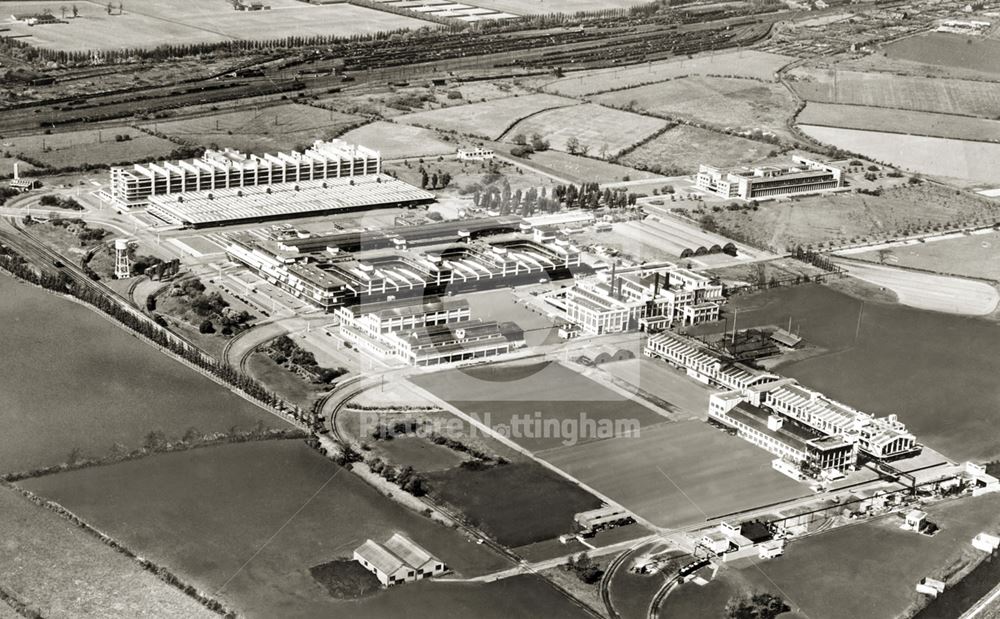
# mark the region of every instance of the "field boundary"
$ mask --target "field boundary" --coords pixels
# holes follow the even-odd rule
[[[891,129],[892,128],[865,129],[854,127],[846,127],[841,125],[818,122],[804,122],[799,124],[805,126],[824,127],[834,129],[846,129],[856,131],[860,131],[882,133],[897,135],[904,135],[916,137],[920,137],[978,143],[997,144],[995,141],[985,139],[977,140],[968,138],[949,136],[933,135],[925,133],[917,133]],[[895,108],[882,108],[885,109],[897,109]]]
[[[507,136],[514,128],[518,124],[528,119],[543,113],[558,109],[576,107],[584,104],[584,102],[578,99],[570,97],[578,103],[566,105],[554,106],[538,110],[520,118],[510,123],[494,141],[503,142]]]

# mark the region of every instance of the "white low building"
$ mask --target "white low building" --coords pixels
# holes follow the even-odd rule
[[[382,545],[370,539],[353,551],[353,558],[375,575],[383,586],[391,586],[443,574],[447,571],[446,565],[423,548],[403,535],[396,533]]]

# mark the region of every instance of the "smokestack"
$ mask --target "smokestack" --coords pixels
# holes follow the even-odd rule
[[[732,335],[731,342],[734,346],[735,342],[735,339],[737,331],[737,327],[738,307],[734,311],[734,319]]]
[[[664,289],[669,290],[670,286],[670,272],[665,270],[664,275]]]
[[[617,291],[616,298],[621,301],[622,294],[621,296],[622,283],[623,283],[621,279],[617,279]]]
[[[616,271],[616,262],[613,262],[611,272],[610,287],[613,293],[615,287]]]
[[[18,180],[19,178],[19,164],[20,163],[16,162],[13,165],[13,180]]]
[[[659,272],[654,272],[654,280],[653,299],[655,300],[658,295],[659,289],[659,279],[660,275]]]

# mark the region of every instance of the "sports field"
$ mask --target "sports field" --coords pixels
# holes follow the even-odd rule
[[[807,105],[797,118],[798,123],[808,125],[834,127],[978,141],[1000,141],[1000,121],[944,114],[852,105],[841,105],[811,102]]]
[[[602,436],[586,426],[586,420],[593,420],[594,424],[604,421],[612,427],[617,420],[619,430],[653,425],[666,421],[665,417],[561,364],[544,362],[527,365],[497,365],[465,370],[450,370],[413,377],[410,381],[495,429],[502,426],[511,430],[510,439],[533,452],[597,440]],[[559,420],[559,427],[552,431],[546,430],[543,420]],[[522,432],[515,431],[513,423],[517,420],[525,421]]]
[[[773,470],[770,464],[773,456],[751,444],[700,421],[681,421],[642,429],[641,436],[610,439],[544,452],[544,459],[656,525],[664,527],[678,527],[693,524],[724,515],[809,494],[808,488]]]
[[[485,547],[469,542],[457,531],[434,522],[391,501],[360,479],[296,440],[236,444],[151,457],[141,460],[35,479],[24,485],[59,503],[144,556],[170,567],[204,590],[214,592],[247,616],[338,616],[373,617],[396,616],[406,607],[417,616],[433,616],[409,607],[411,588],[404,593],[390,591],[357,603],[333,599],[310,578],[309,567],[347,556],[367,538],[385,539],[397,531],[406,534],[464,576],[480,574],[509,566],[508,562]],[[448,613],[435,606],[436,617]]]
[[[960,235],[946,239],[910,244],[888,248],[884,258],[889,265],[914,268],[969,277],[990,279],[1000,281],[1000,232],[990,231],[984,234]],[[879,263],[883,258],[877,250],[854,254],[850,257]]]
[[[101,130],[87,130],[0,139],[0,146],[16,157],[21,156],[37,160],[52,168],[72,167],[87,164],[96,166],[164,158],[179,146],[168,140],[153,136],[129,127],[115,127]]]
[[[491,139],[498,139],[511,127],[520,120],[543,110],[579,104],[575,100],[547,94],[531,94],[433,110],[417,112],[396,117],[397,122],[471,135]]]
[[[797,68],[790,72],[789,84],[802,98],[809,101],[904,109],[931,112],[974,115],[995,118],[1000,107],[1000,83],[985,81],[922,77],[876,72],[866,72],[835,70],[816,68]]]
[[[161,44],[189,44],[245,39],[276,39],[289,36],[338,35],[342,36],[425,26],[430,22],[345,4],[314,5],[293,0],[268,0],[271,10],[253,11],[237,11],[227,2],[199,2],[195,0],[158,0],[154,2],[136,2],[125,5],[123,14],[118,14],[118,3],[109,16],[105,4],[98,1],[75,2],[80,14],[74,19],[68,12],[66,22],[32,27],[22,23],[9,23],[12,34],[24,37],[23,41],[36,46],[64,51],[154,47]],[[61,18],[60,3],[37,2],[4,2],[5,15],[16,13],[34,14],[46,9]]]
[[[287,104],[221,113],[155,123],[147,127],[189,143],[207,147],[213,144],[223,148],[233,148],[248,153],[259,154],[307,147],[316,139],[327,139],[339,135],[342,130],[361,121],[360,117],[340,113],[302,104]]]
[[[568,153],[567,141],[575,136],[581,147],[587,149],[587,154],[604,159],[613,157],[623,150],[639,142],[667,125],[667,121],[613,109],[593,104],[584,104],[541,112],[518,123],[504,136],[507,141],[519,134],[530,136],[537,133],[550,142],[551,148]]]
[[[912,136],[872,131],[802,125],[801,129],[808,135],[825,144],[862,154],[875,160],[886,161],[907,171],[933,176],[947,177],[977,183],[991,184],[1000,183],[1000,167],[994,164],[1000,160],[1000,144],[930,137]]]
[[[0,589],[15,593],[20,600],[41,616],[102,618],[111,616],[208,618],[217,616],[177,589],[168,585],[130,559],[115,551],[56,513],[33,503],[11,488],[1,487],[0,492],[0,524],[5,540],[0,546]],[[0,617],[20,616],[0,600]]]
[[[615,107],[645,111],[674,118],[700,121],[717,127],[739,129],[758,129],[779,134],[787,134],[786,121],[795,111],[795,102],[783,85],[746,79],[696,76],[611,92],[593,97],[595,102]]]
[[[392,159],[453,154],[459,145],[443,142],[433,130],[382,121],[376,121],[345,133],[341,138],[353,143],[360,144],[379,151],[384,159]]]
[[[777,70],[793,59],[786,56],[749,50],[715,52],[690,58],[686,57],[628,67],[582,71],[546,84],[545,90],[572,97],[632,87],[690,75],[716,75],[750,77],[773,81]]]
[[[891,58],[938,66],[971,69],[994,76],[1000,74],[1000,40],[982,37],[972,37],[954,34],[934,32],[917,36],[904,38],[888,45],[884,50],[887,56]]]
[[[721,167],[730,167],[753,163],[768,157],[775,147],[769,144],[737,137],[686,125],[680,125],[671,129],[622,157],[621,164],[643,166],[655,171],[659,169],[664,175],[676,175],[695,173],[700,163]]]

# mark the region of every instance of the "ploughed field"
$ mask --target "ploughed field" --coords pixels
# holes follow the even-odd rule
[[[287,424],[137,339],[86,307],[1,275],[0,280],[0,337],[7,353],[0,362],[0,424],[5,429],[0,438],[0,472],[22,471],[66,462],[76,447],[86,456],[100,457],[109,454],[116,442],[131,450],[141,447],[145,436],[152,431],[162,431],[170,438],[178,438],[193,426],[202,432],[225,431],[236,425],[246,430],[261,422],[279,428]]]
[[[967,140],[989,142],[1000,142],[1000,121],[962,116],[884,108],[818,103],[809,103],[797,118],[797,122],[803,125],[834,127]]]
[[[383,540],[399,530],[446,562],[457,574],[468,577],[508,568],[510,562],[449,527],[438,524],[391,501],[356,476],[332,463],[297,440],[237,444],[150,457],[142,460],[48,476],[24,482],[25,487],[60,504],[145,557],[162,564],[251,617],[345,615],[356,617],[524,616],[540,611],[560,617],[577,617],[575,606],[532,576],[483,586],[425,581],[385,590],[359,601],[334,600],[312,577],[309,568],[349,556],[367,538]]]

